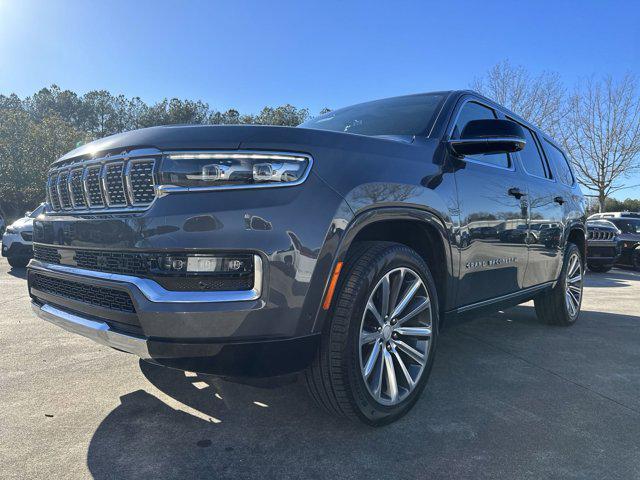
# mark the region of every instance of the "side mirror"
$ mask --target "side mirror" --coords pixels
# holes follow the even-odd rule
[[[493,119],[487,119],[483,120],[475,120],[469,121],[463,130],[459,139],[453,139],[448,142],[454,153],[459,156],[485,154],[508,153],[516,152],[521,150],[525,147],[526,141],[524,137],[524,132],[521,126],[514,122],[509,120]]]

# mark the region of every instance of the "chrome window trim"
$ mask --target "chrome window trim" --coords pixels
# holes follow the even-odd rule
[[[262,260],[259,255],[254,254],[254,285],[252,290],[203,292],[197,291],[168,291],[156,282],[150,279],[127,275],[103,272],[43,262],[33,259],[29,262],[29,268],[34,270],[55,272],[89,278],[93,278],[129,284],[134,286],[150,301],[154,303],[214,303],[250,301],[259,299],[262,295],[264,275]]]
[[[492,106],[475,97],[468,97],[463,99],[456,113],[451,122],[447,135],[447,142],[454,140],[452,137],[453,132],[458,119],[463,108],[468,103],[476,103],[489,109],[495,113],[497,119],[499,119],[498,112],[495,107]],[[465,155],[464,161],[470,163],[506,171],[516,172],[515,163],[510,154],[506,153],[510,165],[509,167],[505,167],[472,159],[468,159]]]
[[[162,197],[173,193],[204,192],[230,190],[259,189],[266,188],[283,188],[297,186],[305,182],[309,175],[313,164],[313,158],[310,154],[287,151],[241,150],[202,150],[168,151],[162,153],[163,157],[174,154],[204,154],[208,153],[223,154],[250,154],[279,155],[293,157],[302,157],[306,159],[308,163],[307,168],[299,180],[282,184],[277,183],[261,184],[209,186],[203,187],[184,187],[159,184],[156,189],[157,193],[157,197]]]
[[[534,178],[548,181],[556,184],[556,180],[552,173],[551,166],[545,154],[537,131],[528,127],[519,121],[505,114],[505,118],[518,124],[524,129],[525,127],[530,132],[534,141],[539,156],[543,163],[543,168],[548,171],[550,177],[542,177],[531,173],[527,170],[526,165],[521,156],[520,152],[516,152],[521,163],[524,172],[527,175]]]

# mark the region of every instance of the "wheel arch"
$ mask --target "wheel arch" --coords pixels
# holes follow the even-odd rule
[[[360,241],[393,241],[407,246],[415,250],[428,264],[435,281],[438,295],[440,311],[445,312],[455,297],[454,286],[455,285],[449,229],[441,218],[431,211],[408,207],[379,207],[359,214],[348,225],[337,248],[331,272],[337,263],[346,260],[354,244]],[[321,331],[328,315],[320,306],[314,327],[315,332]],[[329,278],[326,279],[325,294],[329,283]],[[441,315],[440,321],[445,315]]]

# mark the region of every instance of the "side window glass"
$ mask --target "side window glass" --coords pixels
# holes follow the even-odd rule
[[[536,139],[532,131],[523,125],[522,126],[525,136],[526,144],[524,149],[519,152],[520,157],[522,160],[525,171],[531,175],[543,178],[550,177],[547,173],[541,153]]]
[[[574,184],[574,178],[567,160],[562,151],[546,140],[545,141],[545,151],[555,167],[558,179],[565,185],[570,186]]]
[[[474,102],[467,102],[462,108],[458,116],[452,135],[454,139],[460,138],[460,135],[467,123],[472,120],[489,119],[493,119],[497,118],[494,111],[489,108]],[[467,156],[466,158],[479,162],[506,168],[510,166],[509,158],[507,154],[489,154],[487,155],[479,155]]]

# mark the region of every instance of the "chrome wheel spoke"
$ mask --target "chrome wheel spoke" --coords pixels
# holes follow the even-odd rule
[[[389,273],[382,279],[381,298],[382,305],[381,308],[381,313],[382,317],[387,318],[389,314],[390,287]]]
[[[423,300],[416,306],[407,314],[403,317],[398,319],[397,325],[402,325],[422,312],[428,308],[430,308],[430,300],[423,296]]]
[[[569,278],[568,281],[570,283],[577,283],[582,281],[582,275],[580,274],[577,275]]]
[[[387,389],[387,393],[391,402],[396,402],[398,397],[398,390],[397,381],[395,373],[395,369],[393,363],[393,358],[390,352],[384,349],[383,355],[385,366]]]
[[[400,334],[405,336],[420,337],[427,338],[431,336],[432,332],[431,328],[425,327],[401,327],[394,330]]]
[[[398,317],[413,298],[419,288],[423,286],[422,281],[417,276],[416,279],[409,288],[408,290],[395,308],[391,315],[391,318]]]
[[[415,361],[421,365],[425,364],[425,355],[420,352],[414,348],[402,341],[395,341],[396,344],[399,349],[411,357]]]
[[[365,364],[363,372],[365,379],[369,378],[372,372],[379,357],[380,352],[381,348],[381,342],[376,342],[373,347],[366,364]]]
[[[375,332],[363,331],[360,335],[360,344],[361,346],[366,345],[372,343],[381,338],[381,336],[380,332],[376,331]]]
[[[366,309],[366,310],[372,313],[375,318],[380,326],[384,326],[384,321],[378,310],[371,299],[370,298],[367,304]]]
[[[397,350],[394,345],[394,347],[392,351],[399,367],[407,383],[409,389],[412,389],[415,383],[408,370],[401,356]]]

